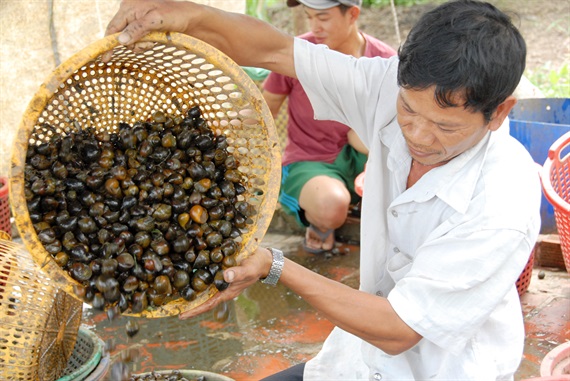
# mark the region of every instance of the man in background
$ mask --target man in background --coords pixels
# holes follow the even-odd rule
[[[305,250],[311,253],[319,253],[331,250],[335,242],[334,230],[343,225],[347,218],[350,204],[357,202],[359,197],[354,190],[354,179],[363,171],[367,158],[367,150],[349,126],[333,121],[315,120],[313,109],[303,88],[297,79],[271,72],[264,83],[263,95],[275,119],[284,101],[288,98],[287,142],[282,160],[283,170],[279,201],[284,211],[294,217],[299,225],[307,228],[304,244]],[[303,6],[311,31],[298,37],[315,44],[323,44],[334,50],[356,57],[391,57],[397,53],[393,48],[381,41],[360,31],[357,24],[361,9],[362,0],[287,0],[288,7]]]

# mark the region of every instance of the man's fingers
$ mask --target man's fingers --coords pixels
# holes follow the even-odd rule
[[[153,8],[150,8],[145,11],[130,15],[126,17],[123,28],[116,31],[121,33],[118,38],[119,43],[125,45],[134,44],[150,32],[163,30],[164,24],[161,14]],[[122,26],[123,22],[119,22],[117,26]],[[114,26],[111,30],[115,30]]]
[[[140,53],[146,51],[150,49],[154,46],[154,43],[150,41],[146,41],[142,42],[136,42],[135,44],[127,45],[126,47],[136,53]],[[112,59],[113,50],[104,53],[101,57],[102,62],[108,62]]]
[[[211,310],[219,303],[222,301],[221,294],[222,293],[218,293],[199,306],[189,311],[184,312],[179,315],[179,319],[183,320],[188,319],[194,317]]]
[[[119,10],[111,20],[107,26],[105,33],[105,37],[106,36],[120,32],[125,29],[128,24],[130,20],[128,19],[127,14],[129,13],[129,9],[125,9],[122,5]]]
[[[199,306],[188,311],[183,312],[178,316],[182,320],[191,318],[209,311],[221,303],[231,300],[238,296],[244,288],[235,287],[235,284],[230,284],[228,288],[222,292],[218,292],[205,302]]]
[[[154,46],[154,43],[150,41],[145,41],[147,42],[139,42],[135,43],[133,47],[131,48],[133,52],[138,53],[140,53],[146,51],[150,49]]]
[[[112,57],[113,51],[114,50],[112,50],[105,52],[101,57],[101,61],[105,63],[110,61]]]

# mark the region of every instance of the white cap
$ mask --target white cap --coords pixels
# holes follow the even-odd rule
[[[292,7],[302,4],[310,8],[319,10],[328,9],[339,5],[354,6],[361,7],[362,0],[287,0],[287,6]]]

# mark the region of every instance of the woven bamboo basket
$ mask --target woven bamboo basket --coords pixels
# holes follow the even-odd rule
[[[105,342],[100,338],[86,326],[81,326],[79,329],[76,343],[73,352],[69,359],[66,367],[61,377],[56,381],[73,381],[84,380],[88,377],[93,380],[103,379],[110,365],[110,357],[109,353],[105,353]]]
[[[15,224],[26,246],[35,260],[61,288],[71,293],[76,282],[66,271],[62,270],[41,244],[31,222],[25,199],[25,171],[27,147],[49,141],[55,135],[67,135],[87,126],[100,131],[116,132],[119,122],[132,124],[138,121],[149,119],[153,112],[160,110],[170,115],[181,116],[194,106],[199,106],[208,125],[217,134],[224,134],[229,144],[228,150],[236,157],[246,187],[245,200],[255,207],[257,213],[241,237],[240,251],[238,261],[250,255],[258,246],[268,227],[275,209],[280,182],[280,146],[272,116],[258,88],[241,68],[221,52],[201,41],[182,34],[155,32],[142,39],[154,46],[143,53],[135,53],[118,44],[117,35],[109,36],[94,43],[72,57],[55,70],[37,92],[26,110],[16,135],[10,182],[10,197],[15,217]],[[199,306],[219,291],[211,286],[190,303],[180,297],[156,308],[149,308],[136,316],[159,317],[175,315]],[[100,56],[110,50],[114,51],[111,62],[101,63]],[[133,315],[128,309],[124,314]]]
[[[5,240],[0,241],[0,379],[19,381],[53,381],[63,373],[74,348],[82,315],[82,303],[57,287],[49,276],[42,272],[22,245]]]

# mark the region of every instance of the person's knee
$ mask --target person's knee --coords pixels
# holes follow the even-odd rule
[[[326,191],[309,193],[300,199],[300,205],[305,211],[306,217],[310,222],[315,223],[321,227],[332,228],[336,228],[342,225],[346,221],[348,210],[350,203],[350,194],[344,186],[340,187],[337,186],[336,189],[329,187]]]
[[[335,228],[341,226],[346,221],[350,199],[332,199],[327,202],[326,200],[322,200],[322,202],[317,202],[317,208],[316,212],[320,217],[321,220],[328,221],[331,226],[329,227]]]

